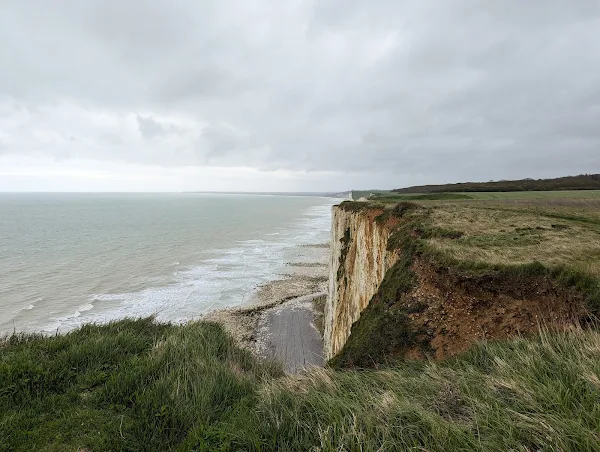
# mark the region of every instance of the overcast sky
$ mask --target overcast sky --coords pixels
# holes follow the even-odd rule
[[[0,6],[0,190],[102,191],[107,190],[341,190],[353,188],[392,188],[415,184],[530,177],[549,177],[600,171],[600,1],[594,0],[146,0],[6,0]]]

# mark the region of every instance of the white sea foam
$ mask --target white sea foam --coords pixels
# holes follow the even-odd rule
[[[206,254],[214,256],[186,269],[180,269],[173,274],[173,280],[170,284],[153,286],[134,292],[95,294],[90,295],[90,303],[80,307],[73,314],[59,318],[52,325],[53,329],[69,330],[85,322],[103,322],[127,317],[134,318],[154,315],[160,321],[182,322],[199,317],[211,310],[242,304],[249,301],[259,285],[277,278],[279,274],[286,272],[285,263],[290,260],[301,261],[308,252],[297,246],[326,242],[329,236],[330,218],[330,205],[312,207],[293,225],[262,237],[240,241],[232,248],[207,250]],[[103,305],[112,306],[103,310]]]
[[[248,302],[259,285],[288,272],[285,262],[311,261],[314,250],[297,246],[328,242],[332,200],[272,197],[165,196],[133,198],[115,204],[108,194],[107,200],[94,198],[85,203],[68,197],[57,200],[57,208],[66,211],[64,215],[48,218],[44,200],[27,208],[31,213],[37,208],[37,232],[33,227],[23,231],[22,243],[26,244],[32,234],[44,245],[44,255],[33,254],[34,249],[19,244],[18,237],[8,244],[15,249],[0,258],[0,284],[8,289],[0,293],[0,330],[67,331],[87,322],[103,322],[122,318],[155,315],[160,320],[177,322],[197,318],[207,311]],[[15,275],[3,270],[21,268],[10,256],[22,256],[28,264]],[[22,209],[16,209],[12,215],[17,219]],[[80,214],[78,201],[85,209],[85,215]],[[17,222],[9,231],[19,231]]]

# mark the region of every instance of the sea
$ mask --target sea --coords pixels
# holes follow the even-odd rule
[[[63,333],[89,322],[101,323],[126,317],[133,318],[155,315],[158,321],[183,322],[200,317],[211,310],[242,305],[249,302],[260,285],[279,278],[289,272],[289,264],[314,262],[314,244],[325,244],[329,241],[331,206],[337,201],[331,198],[306,196],[180,193],[166,194],[58,194],[2,193],[0,197],[0,335],[18,332]]]

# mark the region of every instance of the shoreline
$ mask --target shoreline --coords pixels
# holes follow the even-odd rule
[[[257,325],[255,348],[258,355],[262,357],[280,362],[287,373],[297,374],[311,367],[323,367],[325,363],[323,335],[316,325],[318,316],[315,307],[315,300],[325,297],[325,293],[321,292],[291,299],[262,312]]]
[[[322,333],[318,325],[322,315],[314,305],[323,306],[321,301],[328,291],[328,278],[329,244],[315,244],[302,246],[323,250],[312,262],[285,263],[291,270],[279,279],[261,285],[248,303],[244,305],[210,312],[203,316],[202,320],[219,323],[230,333],[241,346],[251,351],[255,356],[280,360],[288,372],[295,373],[302,369],[301,362],[307,362],[311,365],[322,365]],[[286,357],[279,351],[283,348],[294,348],[295,343],[307,338],[311,337],[310,347]],[[298,330],[295,335],[288,336],[281,334],[291,328]],[[312,358],[317,352],[318,341],[320,341],[319,357]],[[288,319],[286,324],[281,324],[279,319]]]
[[[252,302],[251,298],[259,283],[282,278],[276,273],[292,273],[295,269],[285,264],[289,261],[311,262],[320,249],[306,248],[301,245],[328,241],[329,236],[331,204],[328,200],[314,198],[269,200],[256,198],[219,200],[197,197],[174,200],[169,196],[151,196],[147,199],[111,194],[99,201],[70,196],[50,199],[66,213],[57,222],[57,228],[49,232],[44,229],[46,200],[33,197],[25,203],[36,225],[6,244],[6,271],[0,277],[0,311],[0,336],[15,333],[64,334],[87,324],[107,323],[121,319],[154,316],[158,322],[184,323],[195,320],[210,311]],[[27,239],[48,237],[47,255],[36,257],[36,249],[27,247]],[[9,225],[17,230],[22,213],[17,201],[1,205],[11,212]],[[90,210],[98,221],[89,222],[75,212],[85,208]],[[114,227],[100,231],[104,213],[114,220]],[[74,228],[72,240],[60,233],[68,224]],[[140,237],[125,233],[131,226],[125,218],[130,219]],[[59,256],[60,269],[49,256]],[[215,214],[208,214],[214,206],[218,206]]]

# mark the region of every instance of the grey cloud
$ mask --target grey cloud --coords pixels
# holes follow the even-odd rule
[[[105,133],[100,136],[99,136],[98,140],[103,144],[111,147],[114,146],[123,146],[125,143],[125,139],[124,141],[123,137],[118,134],[113,132],[108,132],[110,133]]]
[[[150,139],[154,137],[159,136],[165,133],[165,128],[157,121],[151,116],[145,117],[137,114],[136,118],[139,130],[143,137]]]
[[[425,183],[446,180],[550,176],[598,170],[600,106],[600,39],[600,3],[595,0],[545,0],[489,2],[470,0],[394,1],[329,0],[296,2],[194,1],[58,1],[25,0],[4,5],[0,21],[0,98],[30,109],[69,101],[105,115],[132,115],[143,138],[163,142],[130,150],[132,138],[120,129],[97,134],[96,146],[78,150],[88,158],[119,158],[133,162],[167,165],[203,165],[248,166],[264,170],[282,169],[383,174],[387,186],[416,175]],[[186,127],[158,118],[186,118]],[[65,131],[81,139],[90,130]],[[26,134],[26,127],[10,133]],[[8,121],[0,109],[0,121]]]
[[[208,126],[202,130],[202,138],[207,140],[212,153],[225,153],[237,149],[240,144],[237,134],[234,130],[223,126]]]

